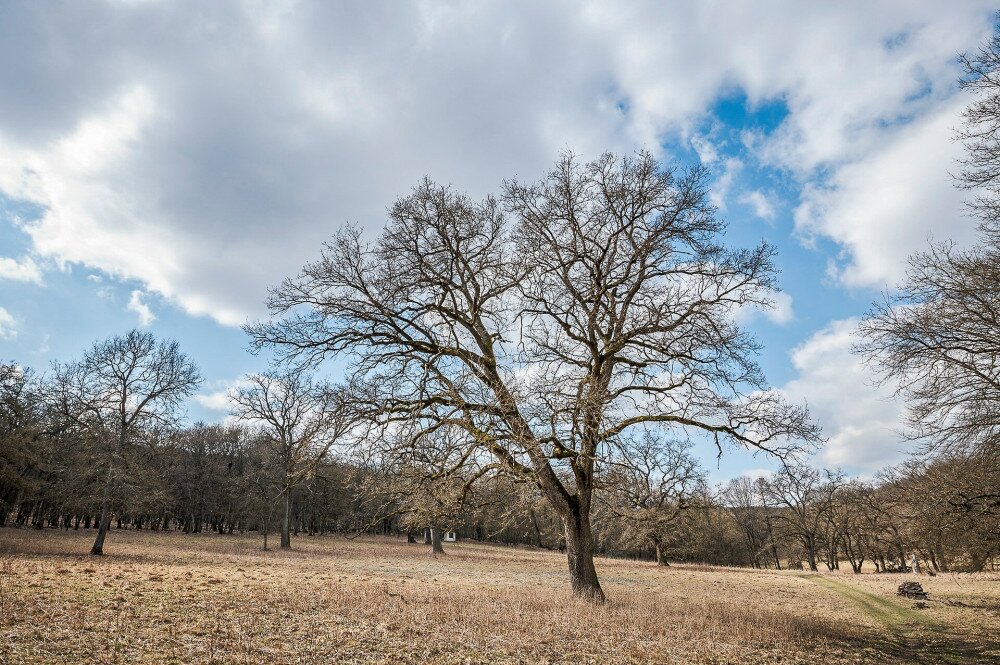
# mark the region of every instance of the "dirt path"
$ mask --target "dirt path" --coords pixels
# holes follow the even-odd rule
[[[924,615],[918,610],[901,605],[893,600],[858,588],[840,580],[822,575],[813,574],[803,576],[811,581],[853,602],[866,614],[884,626],[899,648],[891,651],[906,662],[921,663],[989,663],[979,650],[970,645],[958,635],[953,634],[946,627]]]

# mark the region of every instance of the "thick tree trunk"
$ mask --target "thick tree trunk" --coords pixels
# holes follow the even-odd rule
[[[445,554],[442,543],[442,533],[440,529],[432,526],[430,529],[432,549],[432,554]]]
[[[432,543],[431,530],[430,528],[424,528],[424,544],[429,545]]]
[[[807,560],[810,571],[818,572],[817,557],[815,546],[811,541],[807,541],[806,546]]]
[[[98,524],[98,532],[90,553],[93,555],[103,555],[103,549],[106,536],[110,527],[110,523],[111,519],[109,501],[103,501],[101,509],[101,513]]]
[[[949,568],[945,556],[943,547],[940,541],[935,544],[937,565],[941,572],[949,572]]]
[[[658,538],[654,538],[653,540],[655,551],[655,560],[657,565],[669,567],[669,564],[666,559],[664,549],[661,542]]]
[[[416,540],[416,539],[412,533],[412,532],[408,531],[406,532],[407,542],[409,544],[418,542]]]
[[[285,549],[290,549],[290,507],[291,503],[290,498],[290,492],[286,491],[284,495],[284,511],[281,532],[281,539],[280,548]]]
[[[566,549],[572,592],[576,596],[597,602],[603,602],[605,597],[595,570],[593,555],[594,544],[589,515],[575,510],[573,515],[568,519],[564,518],[564,529],[566,544]]]

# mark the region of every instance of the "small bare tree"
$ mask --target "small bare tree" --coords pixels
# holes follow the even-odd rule
[[[273,482],[276,488],[272,501],[280,501],[283,509],[280,542],[280,548],[290,548],[291,494],[294,489],[314,475],[320,463],[326,458],[332,447],[350,431],[352,420],[344,403],[342,391],[326,383],[315,381],[304,371],[291,370],[287,371],[270,371],[246,377],[246,384],[232,393],[233,415],[240,420],[259,427],[268,442],[267,453],[271,458],[265,465],[278,473]]]
[[[721,448],[726,441],[782,456],[819,434],[804,408],[790,406],[766,385],[754,357],[759,347],[732,322],[737,308],[768,305],[774,284],[773,250],[765,244],[749,250],[728,251],[718,243],[724,228],[707,201],[703,171],[682,172],[664,167],[646,153],[620,160],[609,154],[584,164],[569,154],[538,184],[505,183],[503,198],[477,202],[426,180],[391,208],[389,225],[374,244],[365,243],[359,230],[348,226],[323,248],[322,257],[273,291],[268,303],[273,319],[247,328],[257,347],[272,346],[286,359],[307,363],[342,355],[370,419],[388,428],[404,421],[418,423],[410,442],[445,426],[463,428],[469,455],[486,455],[497,469],[532,480],[563,520],[571,584],[575,594],[602,601],[604,597],[594,565],[591,520],[596,465],[612,444],[633,427],[689,428],[708,434]]]
[[[656,432],[646,431],[634,439],[616,444],[617,454],[611,455],[607,472],[599,477],[598,494],[608,513],[625,526],[626,535],[637,544],[653,544],[656,565],[668,565],[666,551],[674,525],[688,507],[694,488],[705,479],[697,461],[689,454],[690,442],[678,441],[661,441]]]
[[[155,435],[175,427],[177,413],[182,402],[200,383],[201,377],[194,363],[181,351],[176,341],[158,341],[151,333],[133,330],[123,335],[96,343],[79,362],[54,366],[54,381],[50,396],[56,409],[69,427],[81,430],[95,444],[98,457],[95,462],[104,472],[97,537],[90,554],[102,555],[113,509],[122,505],[126,488],[136,479],[130,475],[129,458],[135,447],[155,440]]]
[[[356,461],[369,472],[363,476],[358,492],[367,499],[376,521],[397,518],[409,534],[418,529],[425,529],[425,544],[432,544],[432,554],[444,554],[442,539],[444,530],[453,528],[460,519],[463,509],[472,509],[469,500],[473,484],[493,469],[476,470],[474,461],[469,455],[468,435],[458,428],[446,427],[414,436],[413,423],[407,423],[379,441],[365,440]]]
[[[802,547],[810,569],[816,572],[827,526],[827,518],[834,509],[836,492],[846,482],[844,476],[839,472],[821,471],[807,466],[795,464],[786,466],[767,480],[764,486],[769,503],[783,508],[777,514],[777,518],[786,534],[797,540]]]
[[[773,507],[768,503],[767,480],[763,477],[754,479],[746,476],[740,476],[729,481],[721,493],[721,499],[727,512],[740,529],[746,544],[751,564],[758,568],[764,567],[766,557],[770,555],[777,569],[781,569],[774,524]]]

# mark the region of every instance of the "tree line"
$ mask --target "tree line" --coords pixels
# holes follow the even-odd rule
[[[287,414],[278,427],[252,426],[246,422],[165,427],[170,414],[152,400],[158,417],[140,414],[124,449],[121,436],[79,424],[87,415],[65,411],[69,405],[94,413],[94,400],[70,400],[67,390],[81,387],[79,372],[64,366],[44,378],[13,363],[0,364],[0,526],[94,530],[102,548],[109,529],[121,529],[226,534],[258,533],[267,548],[267,533],[279,533],[281,547],[290,547],[292,535],[383,533],[427,541],[435,552],[442,552],[441,533],[456,530],[462,538],[555,549],[566,548],[562,521],[534,485],[500,473],[485,482],[470,483],[467,471],[443,480],[421,465],[374,465],[345,448],[301,443],[312,435],[296,428],[291,414],[310,413],[314,427],[336,435],[326,411],[334,398],[326,395],[319,411],[303,409],[295,402],[318,394],[316,385],[290,376],[257,376],[233,395],[234,413]],[[595,482],[594,540],[596,553],[647,559],[663,565],[676,561],[761,568],[853,569],[889,572],[908,570],[915,554],[922,566],[934,571],[977,571],[993,564],[1000,549],[1000,512],[975,501],[985,488],[996,486],[1000,470],[961,456],[911,461],[884,471],[872,482],[850,480],[841,473],[792,464],[769,476],[736,478],[724,485],[711,487],[688,442],[644,439],[629,450],[630,465],[602,468]],[[147,351],[135,356],[140,375],[162,365],[163,351],[179,353],[175,346],[157,344],[149,333],[136,332],[94,346],[88,354],[129,348]],[[116,423],[129,421],[118,400]],[[133,395],[123,402],[138,407],[140,398]]]

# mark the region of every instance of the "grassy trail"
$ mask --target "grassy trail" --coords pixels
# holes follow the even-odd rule
[[[860,589],[840,580],[817,574],[810,574],[803,577],[850,600],[867,615],[873,618],[884,626],[898,645],[896,652],[905,662],[924,663],[971,663],[986,662],[980,652],[949,631],[945,626],[931,619],[917,610],[876,594]]]

